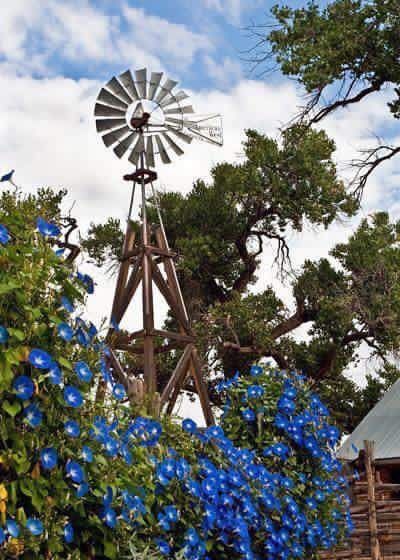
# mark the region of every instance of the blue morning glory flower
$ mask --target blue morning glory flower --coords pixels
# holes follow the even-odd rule
[[[250,369],[250,374],[251,376],[256,377],[262,374],[263,372],[263,370],[261,366],[257,365],[252,365]]]
[[[279,400],[278,403],[278,408],[279,410],[288,414],[292,414],[296,409],[296,405],[294,401],[293,400],[288,398],[283,395]]]
[[[74,438],[79,437],[80,433],[80,428],[78,423],[74,420],[67,420],[64,424],[64,428],[67,435]]]
[[[91,341],[89,336],[82,327],[79,327],[75,333],[76,339],[79,344],[84,347],[88,347]]]
[[[174,523],[178,521],[180,517],[180,511],[174,506],[165,506],[162,513],[171,523]]]
[[[42,218],[38,217],[36,222],[37,228],[42,235],[46,237],[57,237],[60,235],[61,231],[59,227],[55,224],[48,222]]]
[[[253,385],[249,387],[248,386],[247,393],[248,397],[251,398],[259,398],[263,395],[265,391],[263,387],[259,385]]]
[[[29,377],[23,375],[16,378],[13,383],[13,388],[15,392],[17,397],[22,400],[26,400],[32,397],[35,389],[34,385],[32,381]]]
[[[20,528],[16,521],[12,519],[7,519],[6,522],[6,529],[8,533],[11,537],[16,538],[19,536],[20,532]]]
[[[119,448],[119,442],[115,438],[109,437],[108,437],[105,443],[105,448],[107,453],[110,457],[114,457],[118,454]]]
[[[207,437],[212,438],[218,439],[224,436],[224,434],[223,429],[219,426],[217,426],[213,425],[215,426],[210,426],[206,429],[205,434]]]
[[[92,294],[93,294],[94,290],[94,284],[93,280],[89,275],[85,274],[83,274],[78,271],[77,274],[77,278],[85,285],[87,293]]]
[[[50,355],[46,352],[42,350],[38,349],[32,349],[29,355],[28,359],[31,364],[35,367],[39,369],[48,369],[52,366],[53,361]]]
[[[193,547],[199,544],[200,540],[199,536],[197,532],[194,528],[191,528],[186,531],[185,536],[185,541],[192,547]]]
[[[288,446],[283,443],[276,443],[263,450],[263,454],[265,457],[276,456],[280,458],[285,459],[289,456],[290,452],[290,450]]]
[[[62,373],[60,368],[56,362],[53,362],[50,366],[48,373],[49,382],[53,385],[60,385],[62,382]]]
[[[9,337],[9,335],[8,331],[4,326],[0,325],[0,344],[4,344],[8,341]]]
[[[64,527],[63,532],[64,537],[64,541],[68,544],[70,544],[73,542],[74,538],[74,531],[73,527],[71,523],[67,523]]]
[[[89,337],[92,339],[97,335],[98,331],[98,330],[93,323],[90,322],[88,332]]]
[[[85,474],[84,470],[79,463],[69,460],[66,465],[66,473],[67,477],[70,477],[72,481],[78,484],[79,484],[85,480]]]
[[[126,392],[124,386],[121,384],[116,384],[113,388],[112,392],[114,397],[118,400],[122,400],[123,399],[126,397]]]
[[[0,244],[6,245],[9,241],[10,241],[11,237],[9,233],[7,228],[4,225],[0,224]]]
[[[86,445],[82,447],[82,451],[81,454],[84,461],[89,463],[93,461],[93,453],[92,449],[88,446],[86,446]]]
[[[0,544],[1,546],[4,542],[6,538],[6,535],[4,530],[0,527]]]
[[[57,452],[54,447],[47,447],[42,450],[40,454],[40,461],[43,468],[47,470],[51,470],[57,466],[58,457]]]
[[[39,408],[37,404],[33,403],[27,407],[24,412],[24,416],[27,422],[30,426],[34,428],[40,425],[42,421],[43,415]]]
[[[75,309],[74,305],[72,303],[66,296],[62,296],[61,299],[61,304],[64,308],[64,309],[70,313],[72,313]]]
[[[35,536],[40,536],[43,532],[43,526],[40,520],[35,518],[28,518],[26,522],[26,527],[31,534]]]
[[[64,399],[67,405],[73,407],[73,408],[77,408],[81,406],[83,402],[83,398],[80,392],[76,387],[72,386],[65,386],[64,391]]]
[[[93,294],[94,292],[94,284],[93,280],[89,275],[85,274],[84,273],[83,279],[84,285],[85,283],[86,289],[88,294]]]
[[[243,410],[241,414],[244,419],[249,422],[255,420],[256,416],[253,410],[252,410],[248,408],[244,410]]]
[[[13,176],[15,172],[15,170],[13,169],[9,172],[8,172],[0,177],[0,182],[9,182],[16,188],[18,188],[13,181]]]
[[[85,382],[90,382],[91,380],[93,375],[89,367],[86,362],[82,361],[79,361],[75,363],[74,368],[75,371],[79,380]]]
[[[61,323],[57,326],[57,330],[59,335],[64,341],[68,342],[73,338],[74,332],[72,328],[66,323]]]
[[[85,482],[81,482],[76,489],[76,494],[79,498],[83,497],[87,494],[89,490],[89,485]]]
[[[194,434],[197,430],[197,424],[191,419],[188,418],[183,420],[182,425],[183,430],[189,433]]]
[[[106,492],[103,497],[103,505],[107,508],[112,504],[113,498],[114,497],[113,490],[111,487],[112,486],[107,486],[106,491]]]
[[[101,518],[107,526],[111,528],[115,528],[117,524],[117,515],[115,511],[111,508],[104,508],[101,515]]]
[[[158,539],[155,540],[155,542],[161,554],[166,556],[171,554],[171,548],[167,541],[158,538]]]

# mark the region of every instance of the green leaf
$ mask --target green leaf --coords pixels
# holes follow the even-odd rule
[[[25,338],[25,333],[21,330],[13,328],[9,328],[8,331],[10,334],[12,336],[18,340],[19,341],[23,341]]]
[[[113,542],[109,541],[105,541],[104,546],[104,554],[107,558],[114,559],[117,557],[117,548],[115,544]]]
[[[72,371],[72,366],[71,362],[64,358],[64,357],[61,356],[57,358],[57,359],[60,365],[66,368],[67,369]]]
[[[13,291],[21,287],[21,284],[12,280],[11,280],[6,283],[4,283],[0,284],[0,295],[2,295]]]
[[[21,410],[21,405],[18,401],[14,401],[13,403],[8,402],[10,401],[5,400],[2,405],[3,410],[5,410],[10,416],[15,417]]]

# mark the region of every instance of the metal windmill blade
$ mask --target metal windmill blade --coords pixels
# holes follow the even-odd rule
[[[123,118],[119,118],[97,119],[96,122],[96,130],[100,133],[126,124],[126,120],[125,117]]]
[[[133,100],[136,100],[140,98],[139,94],[137,90],[130,70],[125,71],[127,72],[122,73],[119,77],[119,79],[122,84],[128,93],[129,93]]]
[[[185,92],[181,90],[175,95],[173,95],[162,101],[159,104],[161,108],[164,108],[175,103],[179,103],[185,99],[189,98],[189,95]]]
[[[97,116],[106,117],[125,117],[127,111],[99,103],[96,103],[95,107],[95,111],[94,113],[97,118]]]
[[[181,140],[188,144],[189,144],[193,141],[193,136],[183,133],[178,127],[178,129],[170,125],[166,124],[166,127],[169,132],[176,136]]]
[[[147,70],[145,67],[144,69],[138,70],[135,73],[135,84],[137,88],[140,98],[145,99],[147,99]]]
[[[125,125],[120,128],[114,130],[106,134],[102,137],[104,144],[108,147],[115,143],[125,136],[130,132],[130,128],[126,125]]]
[[[102,88],[99,94],[97,99],[102,102],[106,104],[126,110],[129,104],[125,102],[104,88]]]
[[[155,135],[155,138],[158,149],[158,152],[161,158],[162,162],[167,164],[171,163],[171,161],[159,135]]]
[[[117,78],[114,77],[104,86],[117,96],[124,100],[124,101],[128,104],[132,103],[133,99],[127,92],[123,87],[121,84],[117,79]]]
[[[144,153],[145,150],[145,146],[144,137],[140,134],[133,149],[132,150],[128,160],[135,165],[137,165],[139,161],[140,155]]]
[[[163,132],[162,135],[162,136],[167,142],[176,155],[183,155],[184,152],[182,148],[177,144],[174,141],[169,135],[167,132]]]
[[[136,132],[132,132],[129,136],[119,143],[113,150],[116,155],[120,158],[122,157],[131,145],[136,137],[137,137],[137,133]]]
[[[155,158],[154,149],[153,138],[152,136],[148,136],[146,146],[146,150],[145,154],[146,160],[146,164],[150,167],[155,167]]]
[[[161,89],[155,100],[158,105],[165,98],[171,99],[172,95],[172,91],[176,86],[178,82],[174,81],[170,79],[167,79],[165,83],[161,86]]]
[[[153,100],[157,92],[159,85],[160,85],[163,74],[162,72],[152,72],[150,80],[149,88],[148,97],[149,100]]]
[[[127,70],[116,77],[112,77],[99,92],[95,105],[96,129],[100,134],[105,145],[113,148],[114,153],[121,159],[127,153],[129,161],[135,165],[146,165],[150,168],[154,168],[158,162],[170,164],[172,156],[180,156],[184,154],[184,146],[191,144],[194,139],[216,145],[222,145],[223,141],[221,115],[196,115],[193,106],[188,103],[189,95],[183,90],[175,91],[178,82],[164,76],[162,72],[149,72],[145,67],[135,71]]]

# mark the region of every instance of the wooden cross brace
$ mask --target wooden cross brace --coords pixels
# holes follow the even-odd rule
[[[141,235],[137,238],[130,222],[128,222],[120,263],[112,309],[112,326],[118,325],[125,315],[134,296],[141,285],[142,291],[143,328],[135,332],[122,334],[114,328],[110,330],[108,338],[112,353],[112,369],[122,369],[118,362],[117,353],[123,351],[143,357],[144,387],[140,390],[146,395],[150,395],[151,403],[158,390],[155,356],[179,347],[183,352],[159,399],[159,406],[171,415],[179,394],[189,377],[193,378],[207,425],[213,424],[214,420],[207,389],[203,376],[203,368],[195,344],[195,337],[191,327],[177,278],[174,261],[175,253],[170,252],[163,227],[157,226],[152,229],[144,218],[141,229]],[[154,284],[159,289],[179,327],[179,332],[156,329],[154,325],[153,290]],[[163,339],[162,345],[155,346],[158,339]],[[136,388],[138,379],[133,382]]]

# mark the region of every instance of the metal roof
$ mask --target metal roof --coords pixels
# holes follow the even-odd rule
[[[348,438],[344,442],[337,452],[337,458],[350,461],[356,459],[358,455],[358,451],[364,448],[364,440],[375,441],[375,459],[382,459],[400,458],[400,379],[398,379],[371,411],[367,415]]]

